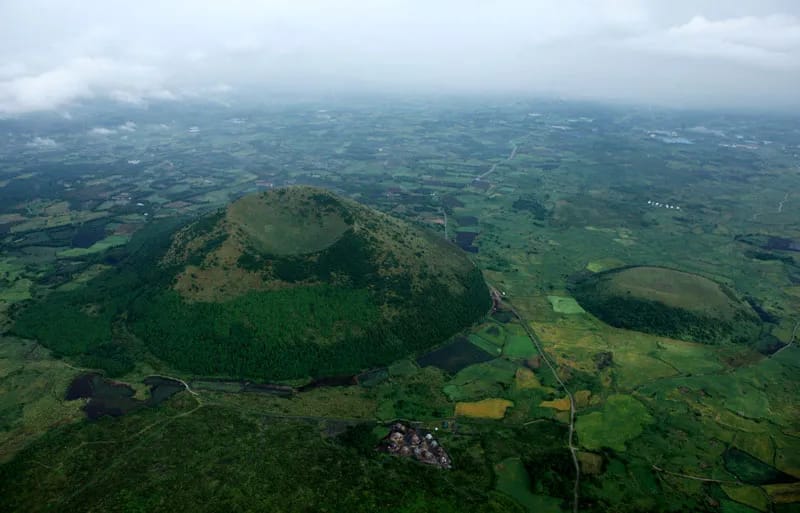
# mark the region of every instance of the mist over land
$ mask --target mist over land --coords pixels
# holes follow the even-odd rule
[[[230,100],[244,94],[261,99],[281,94],[519,94],[684,107],[787,110],[800,107],[797,85],[800,81],[800,5],[792,1],[664,1],[612,0],[555,2],[510,0],[495,2],[418,1],[269,2],[231,1],[109,3],[93,0],[76,4],[48,0],[0,4],[0,31],[4,37],[0,55],[0,115],[5,117],[40,111],[68,112],[74,105],[100,99],[143,105],[153,101]]]

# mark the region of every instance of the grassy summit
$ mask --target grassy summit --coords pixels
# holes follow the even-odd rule
[[[340,239],[347,229],[351,227],[352,220],[338,199],[326,192],[310,188],[301,187],[260,194],[246,196],[227,207],[227,220],[245,235],[253,246],[264,253],[276,255],[291,255],[312,253],[325,249]]]
[[[748,305],[739,300],[730,289],[702,276],[666,268],[645,266],[618,269],[600,273],[584,278],[574,285],[573,292],[582,307],[612,326],[705,343],[718,343],[728,341],[755,343],[759,337],[760,329],[757,316]]]
[[[392,295],[402,295],[400,288],[408,287],[418,292],[435,281],[457,295],[465,290],[457,278],[473,269],[471,262],[453,246],[433,234],[392,217],[321,189],[309,187],[289,187],[243,197],[222,211],[191,224],[176,233],[161,265],[181,267],[173,286],[186,300],[216,302],[231,299],[255,290],[274,290],[323,283],[347,286],[379,288]]]
[[[45,301],[31,306],[18,317],[15,330],[21,335],[34,337],[63,354],[76,356],[83,364],[120,371],[138,358],[134,341],[141,341],[149,352],[178,368],[198,374],[280,379],[348,373],[391,362],[401,356],[433,346],[477,320],[490,306],[488,291],[480,273],[456,247],[425,230],[318,188],[294,187],[244,197],[220,211],[179,228],[143,235],[131,245],[139,249],[124,257],[117,267],[91,280],[83,290],[51,294]]]

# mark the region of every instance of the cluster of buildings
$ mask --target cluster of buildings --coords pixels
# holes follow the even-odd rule
[[[390,432],[380,443],[378,450],[402,457],[412,458],[422,463],[436,466],[447,469],[451,468],[451,460],[449,456],[432,434],[417,430],[400,422],[396,422],[392,426]]]
[[[647,204],[654,207],[670,209],[680,210],[681,208],[682,207],[674,205],[668,204],[666,204],[650,200],[649,201],[648,199]]]

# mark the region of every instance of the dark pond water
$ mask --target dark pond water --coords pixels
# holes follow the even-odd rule
[[[726,469],[742,481],[748,484],[757,485],[762,485],[772,483],[788,483],[796,481],[794,478],[742,451],[732,447],[726,450],[723,456]]]
[[[284,385],[279,385],[266,383],[262,384],[248,382],[244,384],[242,392],[266,393],[274,395],[283,396],[287,397],[293,395],[294,391],[291,387]]]
[[[800,242],[791,239],[779,237],[770,237],[767,242],[762,249],[777,250],[796,251],[800,251]]]
[[[192,381],[191,386],[194,388],[220,392],[235,393],[251,392],[254,393],[264,393],[282,396],[290,396],[295,392],[291,386],[267,383],[255,383],[244,380],[230,380],[215,378],[203,378]]]
[[[468,341],[467,337],[458,337],[451,343],[425,354],[416,360],[420,367],[433,366],[440,368],[451,374],[455,374],[462,369],[472,364],[479,363],[493,359],[494,357]]]
[[[358,385],[356,376],[349,375],[351,376],[336,376],[320,378],[316,379],[309,383],[298,388],[297,391],[302,392],[321,387]]]
[[[70,243],[73,236],[74,230],[69,227],[57,228],[47,229],[40,234],[48,239],[43,245],[52,246],[62,246]]]
[[[105,226],[101,224],[93,223],[80,226],[72,237],[71,243],[72,247],[79,248],[87,248],[91,246],[95,243],[105,238]]]
[[[73,400],[92,397],[94,387],[93,385],[94,379],[99,375],[95,374],[85,374],[77,377],[72,381],[67,390],[65,397],[66,400]]]
[[[88,402],[84,408],[88,418],[96,419],[105,415],[114,416],[121,416],[141,406],[143,402],[133,398],[134,390],[128,385],[111,381],[96,373],[90,373],[76,377],[70,385],[66,394],[66,400],[72,400],[82,398],[89,398]]]
[[[477,246],[473,246],[473,242],[479,233],[475,232],[458,232],[456,236],[456,244],[464,250],[470,252],[475,253],[479,252]]]
[[[88,373],[76,377],[67,389],[66,400],[89,399],[84,408],[88,419],[97,419],[104,416],[121,416],[145,406],[154,406],[159,404],[184,388],[180,382],[166,378],[156,377],[148,377],[143,382],[150,386],[150,397],[144,401],[133,398],[135,391],[129,385],[110,380],[96,373]]]
[[[150,386],[150,396],[147,401],[148,405],[153,406],[157,405],[168,399],[177,393],[185,389],[184,385],[177,381],[171,379],[158,376],[151,376],[144,379],[143,383]]]

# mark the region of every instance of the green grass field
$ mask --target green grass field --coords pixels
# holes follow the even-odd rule
[[[555,312],[568,315],[585,313],[585,311],[577,302],[574,298],[569,297],[551,296],[547,296],[547,298]]]
[[[576,427],[580,443],[584,447],[590,450],[598,450],[605,447],[620,452],[626,451],[626,442],[633,439],[642,434],[644,426],[653,422],[646,408],[637,400],[631,396],[625,395],[612,395],[606,401],[601,410],[584,414],[578,417]]]
[[[129,237],[118,235],[111,235],[96,243],[87,248],[73,248],[62,250],[57,253],[57,256],[61,258],[71,258],[82,257],[103,252],[111,248],[125,245],[129,241]]]
[[[495,472],[497,476],[497,490],[511,497],[525,508],[529,513],[558,513],[562,511],[561,500],[543,495],[538,495],[531,492],[530,485],[530,479],[520,459],[511,457],[504,460],[495,465]]]
[[[338,240],[348,228],[351,222],[344,219],[336,200],[321,191],[311,189],[289,188],[257,195],[247,196],[233,203],[228,209],[227,215],[229,222],[242,229],[252,244],[261,251],[267,254],[280,255],[294,255],[312,253],[325,249]],[[320,209],[319,200],[324,202],[323,209]]]

